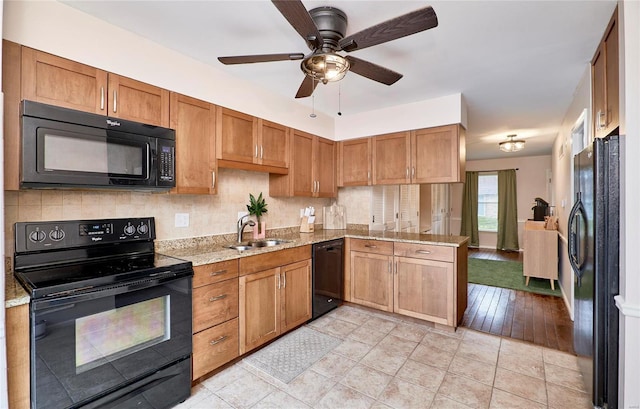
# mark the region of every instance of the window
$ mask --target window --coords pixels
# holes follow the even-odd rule
[[[485,173],[478,176],[478,231],[484,231],[497,232],[498,219],[498,177],[497,173]]]

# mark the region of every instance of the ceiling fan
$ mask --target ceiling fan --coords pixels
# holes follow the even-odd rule
[[[219,61],[226,65],[292,60],[302,60],[301,67],[305,77],[296,94],[296,98],[308,97],[313,93],[317,84],[340,80],[350,71],[367,78],[390,86],[402,78],[402,74],[370,62],[351,56],[342,57],[337,51],[352,52],[407,36],[436,27],[438,23],[435,11],[429,6],[383,22],[346,37],[347,17],[343,11],[334,7],[320,7],[307,11],[300,0],[271,0],[275,6],[291,25],[304,39],[311,50],[311,54],[292,53],[218,57]]]

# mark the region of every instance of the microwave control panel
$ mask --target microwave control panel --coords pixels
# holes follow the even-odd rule
[[[158,148],[159,155],[158,172],[158,181],[160,185],[167,184],[173,184],[175,177],[175,146],[171,146],[162,142]]]

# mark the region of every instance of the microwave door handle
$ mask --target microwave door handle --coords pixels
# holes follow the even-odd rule
[[[152,163],[151,163],[154,159],[151,158],[150,149],[150,145],[148,142],[146,145],[147,151],[146,155],[147,155],[146,161],[148,165],[147,167],[147,171],[146,180],[149,180],[150,178],[150,170]]]

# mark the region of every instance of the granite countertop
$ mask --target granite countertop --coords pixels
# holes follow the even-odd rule
[[[156,251],[162,254],[190,261],[196,266],[256,255],[306,245],[347,237],[352,238],[438,245],[443,246],[458,247],[467,242],[469,237],[459,236],[433,235],[429,234],[368,231],[345,229],[347,230],[324,230],[320,229],[312,233],[293,233],[277,235],[277,238],[289,241],[273,247],[264,247],[247,251],[242,251],[226,248],[224,244],[218,243],[209,243],[205,245],[196,245],[171,249],[171,242],[166,242],[162,249]]]
[[[5,275],[5,308],[14,307],[30,303],[30,297],[21,285],[16,279],[12,271],[8,271]]]

